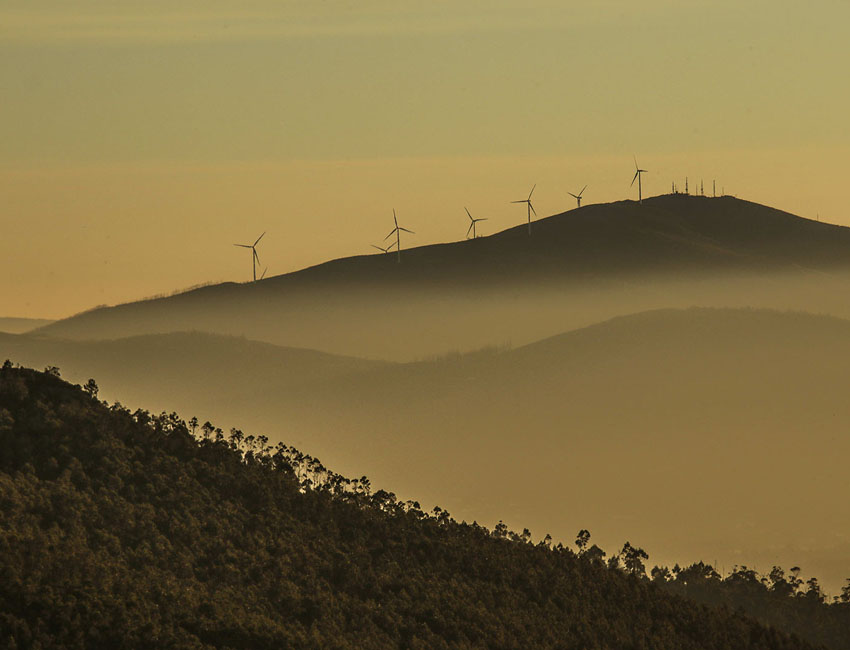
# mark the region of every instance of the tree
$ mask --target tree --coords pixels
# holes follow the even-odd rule
[[[839,598],[840,602],[845,603],[850,603],[850,577],[846,581],[847,584],[842,588]]]
[[[585,551],[582,555],[583,557],[592,562],[603,562],[606,555],[606,552],[597,545],[593,544],[592,546]]]
[[[655,566],[651,571],[651,577],[654,582],[661,582],[665,583],[671,580],[673,577],[670,571],[666,566],[662,567]]]
[[[772,591],[783,596],[788,596],[793,594],[795,590],[793,585],[786,580],[784,570],[778,566],[774,566],[768,576],[771,585],[770,587]]]
[[[818,602],[823,602],[825,597],[823,592],[816,577],[811,577],[806,583],[808,587],[805,596],[810,599],[815,600]]]
[[[97,384],[93,378],[90,378],[83,387],[84,391],[93,398],[96,399],[98,395],[99,389]]]
[[[578,555],[583,555],[586,551],[591,535],[589,531],[585,529],[583,529],[578,532],[575,543],[578,548]]]
[[[625,570],[632,575],[640,577],[645,577],[645,566],[643,560],[647,560],[649,556],[643,549],[633,546],[627,541],[620,553]]]

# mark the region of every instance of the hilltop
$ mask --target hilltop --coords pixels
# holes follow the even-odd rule
[[[709,609],[670,595],[643,578],[640,556],[622,572],[547,542],[532,544],[529,535],[455,521],[448,512],[436,508],[431,515],[383,490],[373,491],[366,477],[351,482],[294,449],[235,433],[228,438],[203,426],[198,439],[176,415],[153,416],[98,402],[94,386],[86,393],[51,375],[5,366],[0,372],[0,497],[5,515],[0,526],[0,628],[7,647],[124,648],[257,648],[261,647],[344,648],[616,647],[693,649],[726,647],[777,650],[810,648],[806,643],[724,609]]]
[[[393,254],[349,257],[254,283],[213,285],[169,297],[92,310],[38,329],[39,334],[63,338],[98,339],[191,330],[237,335],[287,346],[314,348],[347,355],[404,359],[507,342],[524,343],[616,315],[660,307],[715,306],[752,306],[834,312],[847,306],[837,305],[834,296],[846,289],[850,263],[850,229],[800,218],[781,211],[729,197],[715,198],[669,195],[645,200],[642,206],[632,201],[592,205],[535,221],[530,238],[524,225],[488,237],[403,250],[401,265]]]

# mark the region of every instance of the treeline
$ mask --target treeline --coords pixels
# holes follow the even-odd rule
[[[547,538],[533,544],[530,531],[514,532],[501,523],[492,531],[475,523],[457,522],[442,508],[425,513],[415,501],[400,502],[390,491],[373,490],[367,478],[348,480],[293,448],[234,430],[226,434],[211,424],[99,402],[94,380],[81,389],[62,382],[55,367],[41,373],[4,364],[0,377],[0,648],[517,648],[734,648],[793,649],[816,647],[799,637],[759,623],[725,605],[710,608],[693,602],[717,603],[696,593],[675,594],[681,571],[645,577],[646,552],[628,544],[608,562],[585,530],[579,534],[577,553]],[[848,615],[846,603],[820,604],[816,606]]]
[[[700,603],[713,606],[725,606],[742,611],[765,623],[787,631],[793,631],[812,642],[834,648],[850,648],[850,578],[837,596],[828,601],[816,577],[811,578],[804,583],[798,576],[800,567],[792,567],[788,573],[777,565],[765,576],[745,566],[736,567],[728,576],[722,576],[711,566],[700,562],[684,568],[675,565],[671,570],[665,567],[653,567],[651,580],[671,593],[689,598]]]

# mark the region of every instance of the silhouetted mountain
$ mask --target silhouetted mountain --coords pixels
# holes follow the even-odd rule
[[[404,250],[401,265],[392,254],[344,258],[256,283],[212,285],[170,297],[96,309],[40,328],[42,334],[66,338],[99,339],[176,331],[197,330],[245,336],[274,343],[370,357],[403,359],[509,341],[524,343],[612,316],[659,307],[716,306],[749,306],[824,311],[850,316],[850,309],[835,297],[850,288],[850,229],[795,217],[787,213],[729,197],[716,198],[669,195],[648,199],[641,206],[631,201],[588,206],[534,222],[530,238],[524,225],[488,237]]]
[[[17,318],[9,317],[0,317],[0,333],[24,333],[49,324],[55,321],[45,319]]]
[[[699,559],[760,567],[801,564],[807,574],[817,574],[833,593],[850,574],[845,463],[850,447],[844,428],[850,414],[845,388],[850,382],[850,322],[826,316],[747,310],[659,310],[611,320],[516,349],[495,349],[407,364],[366,363],[305,352],[304,362],[287,370],[291,352],[232,338],[187,334],[102,343],[45,340],[30,336],[0,338],[0,356],[28,364],[57,365],[75,382],[94,377],[112,390],[105,397],[133,405],[207,416],[225,428],[238,425],[307,447],[346,473],[363,472],[407,495],[493,525],[499,518],[566,541],[581,526],[590,527],[605,545],[617,544],[624,525],[664,563]]]
[[[347,480],[294,449],[233,433],[229,441],[204,426],[197,441],[179,417],[108,407],[97,400],[94,383],[86,394],[53,376],[4,366],[0,374],[0,497],[4,517],[0,532],[0,640],[6,647],[119,648],[399,648],[547,647],[688,649],[707,648],[801,649],[813,646],[724,609],[711,610],[669,594],[641,577],[639,567],[627,574],[562,548],[531,544],[529,535],[456,522],[442,509],[430,515],[384,491],[372,492],[367,479]]]

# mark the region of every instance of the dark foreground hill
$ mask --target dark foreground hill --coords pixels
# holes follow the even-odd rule
[[[212,285],[170,297],[96,309],[40,328],[42,334],[61,338],[100,339],[191,330],[240,335],[277,344],[358,356],[405,360],[510,341],[518,345],[621,314],[657,308],[699,306],[747,306],[805,310],[850,316],[847,306],[835,297],[850,291],[850,229],[800,218],[784,212],[730,197],[715,198],[670,195],[647,199],[641,206],[631,201],[586,206],[534,222],[531,237],[523,225],[488,237],[403,250],[400,265],[393,254],[349,257],[254,283]]]
[[[453,521],[446,511],[425,516],[414,503],[399,503],[389,492],[372,493],[367,480],[347,481],[292,449],[234,435],[230,444],[209,428],[199,443],[176,416],[152,416],[97,402],[93,384],[88,395],[51,375],[5,366],[0,373],[0,617],[1,644],[11,648],[399,648],[719,648],[800,649],[812,646],[728,611],[708,609],[670,595],[640,577],[611,570],[567,550],[529,542],[527,537]]]

